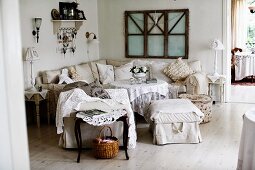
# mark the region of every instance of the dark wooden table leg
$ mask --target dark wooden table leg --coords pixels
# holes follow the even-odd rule
[[[125,116],[122,116],[122,117],[118,119],[118,121],[122,121],[124,126],[123,131],[123,142],[125,153],[126,159],[129,160],[129,156],[127,150],[128,136],[128,118],[125,114]]]
[[[126,159],[129,160],[129,156],[127,151],[128,137],[128,117],[126,116],[123,118],[125,119],[124,123],[123,136],[123,142],[125,151]]]
[[[81,162],[80,161],[80,156],[82,149],[82,141],[80,125],[83,120],[81,118],[77,118],[75,121],[75,128],[74,128],[76,140],[78,149],[78,152],[77,163]],[[129,160],[129,156],[127,151],[128,137],[128,118],[126,115],[121,117],[116,121],[122,121],[123,123],[124,128],[123,129],[123,142],[125,153],[126,159]]]
[[[81,162],[80,161],[80,156],[82,149],[82,139],[81,134],[80,125],[83,120],[81,118],[77,118],[79,119],[76,119],[75,124],[75,134],[78,150],[78,152],[77,163]]]

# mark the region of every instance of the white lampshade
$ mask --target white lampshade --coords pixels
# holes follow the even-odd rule
[[[27,48],[27,50],[25,56],[25,61],[30,61],[39,60],[40,59],[38,54],[34,47],[31,47]]]
[[[214,39],[212,43],[211,44],[211,48],[215,50],[223,50],[224,48],[224,47],[221,41],[217,39]]]

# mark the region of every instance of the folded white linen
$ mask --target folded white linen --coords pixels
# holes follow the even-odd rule
[[[111,111],[114,109],[125,109],[127,113],[128,119],[129,129],[129,133],[128,148],[135,148],[136,144],[136,135],[134,119],[134,115],[130,105],[128,95],[126,90],[124,89],[107,89],[107,91],[112,99],[102,99],[88,96],[84,91],[78,88],[63,92],[61,92],[59,96],[56,113],[56,120],[57,134],[63,133],[63,128],[64,124],[63,121],[63,117],[69,117],[72,112],[74,112],[84,110],[101,109],[106,112]]]

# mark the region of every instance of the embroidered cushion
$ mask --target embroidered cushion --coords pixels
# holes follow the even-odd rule
[[[96,63],[98,69],[99,75],[99,80],[101,83],[102,84],[106,84],[110,83],[114,81],[114,70],[112,65],[107,65]]]
[[[180,58],[178,58],[175,62],[171,63],[165,68],[164,68],[163,72],[170,78],[174,81],[182,81],[186,79],[189,75],[193,73],[193,70]]]

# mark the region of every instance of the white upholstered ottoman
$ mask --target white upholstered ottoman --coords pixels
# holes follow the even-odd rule
[[[201,122],[204,115],[190,100],[186,99],[169,99],[165,100],[158,100],[151,103],[149,112],[145,115],[145,119],[150,123],[150,127],[153,133],[153,143],[159,145],[171,143],[201,143],[202,139],[199,127],[199,123]]]

